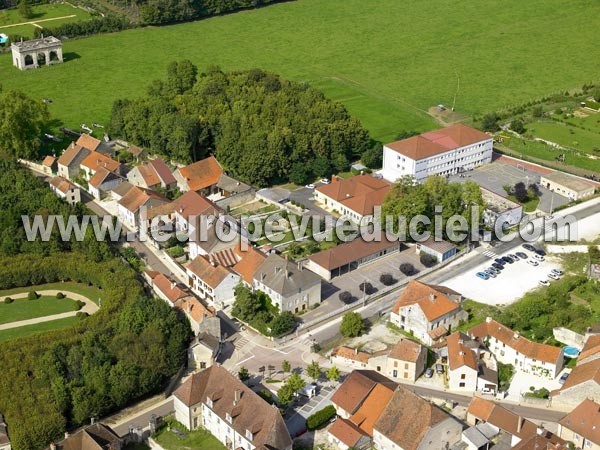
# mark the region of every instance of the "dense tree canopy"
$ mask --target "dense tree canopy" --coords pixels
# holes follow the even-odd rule
[[[45,124],[49,117],[46,105],[39,101],[33,100],[21,92],[15,91],[8,91],[4,92],[0,91],[0,153],[18,158],[35,159],[41,143],[40,138]]]
[[[171,64],[166,82],[156,81],[149,88],[150,97],[139,100],[119,100],[114,105],[111,126],[113,133],[172,159],[185,163],[202,158],[210,151],[232,174],[259,187],[290,179],[300,182],[316,177],[327,177],[336,172],[347,170],[351,161],[357,158],[369,148],[370,142],[367,132],[356,119],[351,118],[343,106],[324,97],[322,93],[303,84],[287,81],[276,75],[257,69],[240,72],[225,73],[216,67],[198,75],[190,61]]]

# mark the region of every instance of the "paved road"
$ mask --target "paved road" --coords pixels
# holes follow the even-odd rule
[[[175,411],[172,396],[160,404],[153,406],[143,411],[132,417],[124,419],[118,424],[111,426],[120,437],[126,435],[129,431],[130,426],[144,428],[149,426],[150,417],[153,415],[165,417]]]
[[[90,314],[95,313],[99,308],[93,301],[79,294],[65,290],[40,290],[36,292],[42,296],[56,296],[60,291],[70,299],[75,300],[79,300],[85,303],[84,307],[77,311],[70,311],[62,313],[30,319],[2,324],[0,326],[0,330],[4,330],[51,321],[75,316],[79,312],[84,312]],[[10,297],[14,299],[21,299],[27,297],[28,293],[19,293],[0,297],[0,302],[4,301],[5,297]],[[61,301],[58,298],[57,301]]]

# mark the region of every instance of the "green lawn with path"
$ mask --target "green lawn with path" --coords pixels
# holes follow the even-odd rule
[[[23,327],[9,329],[0,331],[0,341],[19,338],[32,335],[43,333],[50,331],[69,328],[78,323],[81,319],[75,316],[72,317],[64,318],[32,325],[23,326]]]
[[[65,126],[76,127],[81,123],[107,123],[114,99],[143,96],[151,79],[164,78],[167,65],[175,59],[189,58],[202,69],[216,64],[228,70],[258,67],[279,73],[287,78],[313,84],[332,98],[339,100],[380,140],[389,141],[401,130],[428,130],[438,126],[427,113],[429,107],[439,104],[452,105],[456,93],[456,111],[467,116],[485,113],[572,88],[599,77],[600,59],[581,55],[597,55],[597,41],[594,30],[600,28],[600,3],[591,0],[565,3],[555,0],[461,2],[405,0],[298,0],[200,21],[161,27],[149,27],[64,41],[65,64],[22,72],[12,68],[10,55],[0,55],[3,89],[20,89],[35,97],[52,99],[51,114]],[[560,70],[549,70],[549,61]]]
[[[7,304],[0,300],[0,324],[3,324],[31,319],[53,315],[72,311],[76,311],[80,308],[74,300],[67,298],[59,299],[54,296],[42,296],[35,300],[21,299],[16,299],[11,303]]]
[[[33,38],[35,26],[30,24],[26,25],[9,26],[9,25],[40,21],[39,26],[51,28],[67,23],[91,19],[91,15],[86,11],[72,6],[66,3],[55,3],[53,4],[33,5],[31,8],[33,16],[30,18],[23,18],[16,8],[0,10],[0,32],[9,35],[21,35],[27,38]]]
[[[68,291],[76,293],[86,297],[96,303],[98,303],[98,299],[102,297],[102,291],[96,287],[74,282],[58,282],[54,283],[50,283],[25,287],[21,287],[3,290],[0,290],[0,297],[13,295],[20,293],[26,293],[33,290],[37,292],[44,290],[51,290]]]
[[[186,437],[181,437],[177,434],[169,430],[167,425],[160,429],[152,438],[166,450],[188,450],[192,449],[199,450],[226,450],[225,446],[206,430],[200,429],[193,431],[185,430],[182,425],[174,421],[168,421],[169,427],[178,429]]]
[[[528,129],[532,132],[534,136],[586,153],[593,154],[593,148],[600,149],[600,132],[595,132],[568,125],[564,123],[546,120],[542,122],[535,122],[528,125]]]

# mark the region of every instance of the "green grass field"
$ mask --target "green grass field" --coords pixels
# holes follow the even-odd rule
[[[600,59],[590,56],[598,54],[594,30],[600,26],[600,3],[593,0],[580,0],[568,3],[551,0],[470,2],[371,0],[300,0],[196,22],[162,27],[150,27],[64,42],[65,64],[24,72],[12,68],[9,54],[0,56],[0,69],[4,74],[2,82],[5,89],[21,89],[36,98],[52,98],[51,113],[65,125],[74,127],[83,122],[107,123],[114,99],[143,96],[151,79],[164,77],[167,64],[176,59],[189,58],[202,69],[213,63],[229,70],[259,67],[279,73],[288,78],[311,83],[333,98],[342,101],[378,139],[389,141],[401,130],[413,129],[423,131],[437,126],[426,113],[429,107],[442,103],[451,106],[456,93],[456,111],[467,115],[480,114],[574,87],[598,78]]]
[[[98,299],[102,297],[102,291],[96,287],[74,282],[57,282],[55,283],[50,283],[39,285],[25,287],[21,287],[3,290],[0,290],[0,296],[10,296],[19,293],[28,292],[31,290],[37,291],[46,290],[51,290],[68,291],[76,293],[86,297],[98,304]]]
[[[75,301],[67,298],[60,299],[50,296],[42,296],[36,300],[15,299],[13,303],[7,304],[0,302],[0,324],[4,324],[14,322],[53,315],[78,310],[78,306]]]
[[[32,39],[35,26],[30,24],[13,26],[11,25],[29,22],[39,23],[40,26],[49,28],[71,22],[86,20],[90,18],[90,14],[82,9],[76,8],[68,4],[57,3],[32,6],[33,18],[26,19],[20,16],[17,9],[8,9],[0,10],[0,32],[9,35],[18,34]]]
[[[166,450],[187,450],[191,449],[202,450],[224,450],[226,447],[207,431],[200,429],[193,431],[187,431],[180,423],[173,421],[169,421],[170,427],[179,429],[186,437],[182,438],[171,431],[165,426],[153,436],[157,443]]]
[[[0,341],[19,338],[61,329],[70,328],[80,321],[81,319],[77,317],[70,317],[68,318],[60,319],[27,326],[0,331]]]
[[[563,146],[579,150],[579,151],[592,154],[594,148],[600,148],[600,133],[591,131],[573,126],[570,126],[560,122],[555,122],[545,121],[543,122],[535,122],[527,125],[528,127],[535,136],[550,141],[555,142]]]

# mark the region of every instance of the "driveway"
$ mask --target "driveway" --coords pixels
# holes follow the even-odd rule
[[[306,419],[316,412],[322,409],[331,403],[330,400],[335,391],[336,387],[328,386],[321,386],[318,395],[310,399],[303,397],[295,403],[294,411],[288,418],[284,418],[289,432],[293,438],[306,429]]]
[[[305,187],[302,187],[290,193],[290,200],[295,201],[303,205],[307,210],[308,208],[310,216],[319,216],[324,217],[332,214],[317,205],[313,198],[314,198],[314,189],[310,189]],[[315,186],[318,187],[322,185],[322,183],[316,183]]]

